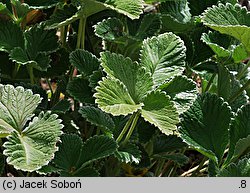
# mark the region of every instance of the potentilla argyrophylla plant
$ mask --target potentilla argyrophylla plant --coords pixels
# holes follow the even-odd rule
[[[70,177],[100,176],[104,177],[137,176],[144,177],[201,176],[250,177],[250,106],[249,102],[250,88],[250,54],[250,14],[248,1],[220,0],[199,1],[195,0],[163,0],[159,1],[145,0],[70,0],[45,0],[41,1],[29,0],[0,0],[0,152],[0,176],[57,176]]]

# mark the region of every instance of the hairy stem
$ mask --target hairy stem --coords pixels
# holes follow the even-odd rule
[[[137,111],[135,114],[135,116],[132,123],[130,128],[127,134],[123,143],[125,143],[123,144],[127,143],[131,136],[134,130],[138,120],[140,116],[140,111]]]

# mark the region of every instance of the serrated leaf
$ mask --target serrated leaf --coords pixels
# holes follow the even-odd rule
[[[235,63],[239,63],[240,62],[248,57],[248,53],[245,48],[243,44],[240,44],[236,46],[233,51],[232,58],[233,58]]]
[[[78,49],[72,52],[71,53],[69,57],[70,59],[70,63],[79,70],[79,72],[83,74],[83,75],[87,77],[91,75],[94,71],[98,70],[100,63],[96,56],[95,56],[91,53],[85,50],[82,50]]]
[[[143,40],[147,38],[155,35],[161,30],[162,24],[161,18],[160,14],[153,13],[155,14],[148,14],[144,16],[142,20],[138,30],[135,36],[135,38],[137,38],[141,40]]]
[[[94,26],[96,35],[104,40],[111,41],[119,41],[119,37],[121,37],[124,35],[125,35],[124,29],[124,25],[121,21],[120,19],[114,18],[110,18],[106,19],[102,20],[104,21],[99,22]]]
[[[1,85],[0,83],[0,134],[3,135],[8,135],[12,132],[16,130],[16,131],[21,132],[27,121],[31,119],[34,115],[33,113],[36,108],[41,101],[39,95],[33,95],[32,91],[30,90],[26,90],[25,91],[23,87],[17,87],[15,88],[11,85]]]
[[[159,88],[163,91],[164,91],[171,97],[175,104],[178,112],[180,114],[186,111],[193,103],[197,97],[198,91],[196,84],[192,79],[189,79],[185,76],[177,76],[174,78],[169,82],[168,82],[161,87]]]
[[[135,104],[135,103],[129,94],[128,91],[123,83],[116,79],[108,77],[109,78],[103,78],[103,80],[99,82],[99,86],[96,87],[96,91],[97,91],[94,95],[94,96],[99,107],[101,109],[105,112],[110,113],[115,116],[122,115],[126,115],[135,112],[142,107],[143,104]]]
[[[183,72],[184,68],[183,67],[185,63],[185,53],[186,49],[182,40],[177,36],[172,33],[167,33],[148,39],[144,40],[141,53],[141,63],[146,69],[148,73],[149,71],[152,75],[155,88],[163,83],[168,79],[172,78],[172,76],[179,75]]]
[[[77,8],[71,5],[65,5],[62,9],[58,8],[51,16],[48,20],[45,21],[45,25],[46,25],[45,29],[53,29],[68,25],[72,23],[80,17],[79,13],[77,12]]]
[[[91,88],[89,86],[89,82],[87,80],[80,78],[75,78],[69,82],[67,86],[67,92],[77,100],[82,103],[90,103],[90,104],[94,103],[93,94]]]
[[[90,74],[88,81],[89,79],[89,85],[91,88],[95,88],[98,84],[98,82],[102,80],[103,74],[104,73],[100,70],[96,70],[98,71],[94,71],[92,74],[91,76]]]
[[[142,117],[147,121],[152,124],[159,128],[161,132],[167,135],[175,133],[177,128],[176,126],[179,122],[179,118],[178,113],[175,107],[173,102],[170,101],[170,97],[163,93],[164,92],[155,91],[147,95],[143,102],[144,104],[143,108],[141,112]]]
[[[14,131],[7,137],[8,141],[3,144],[5,148],[4,152],[3,152],[6,157],[7,155],[7,163],[13,165],[17,169],[19,169],[32,172],[32,171],[40,169],[44,165],[48,164],[48,163],[54,156],[55,151],[57,151],[56,143],[60,140],[59,136],[61,135],[61,130],[63,126],[60,124],[61,120],[57,119],[58,116],[54,114],[51,115],[50,112],[45,113],[41,112],[38,116],[33,118],[32,122],[29,123],[29,126],[24,129],[21,133]]]
[[[180,136],[186,143],[214,161],[216,164],[220,163],[227,145],[228,143],[229,132],[228,132],[231,116],[231,111],[229,106],[222,99],[215,95],[209,93],[205,93],[197,98],[193,105],[184,113],[182,115],[181,127],[179,128]]]
[[[97,170],[91,167],[88,167],[84,168],[76,172],[77,173],[70,174],[66,172],[62,171],[60,175],[62,177],[99,177],[100,174],[99,173]]]
[[[64,99],[62,100],[61,100],[54,105],[51,109],[52,112],[55,113],[65,113],[70,109],[71,105],[69,100]]]
[[[227,34],[232,36],[241,41],[247,50],[248,51],[250,51],[250,45],[249,38],[248,38],[250,34],[250,16],[248,13],[246,8],[244,8],[237,4],[235,5],[228,3],[225,5],[220,3],[218,6],[213,6],[212,8],[208,8],[203,14],[202,18],[202,22],[206,25],[213,29],[218,31],[223,34]]]
[[[17,22],[21,22],[26,16],[29,11],[30,11],[30,6],[29,8],[28,4],[20,2],[21,1],[15,0],[11,0],[11,4],[15,7],[15,11],[16,17]]]
[[[7,8],[5,3],[4,5],[1,1],[0,4],[0,12],[2,15],[6,15],[11,17],[12,15],[8,8]]]
[[[55,155],[55,159],[53,160],[57,167],[64,170],[64,172],[66,172],[69,174],[73,173],[77,168],[76,167],[77,164],[79,160],[79,157],[83,143],[81,138],[76,135],[72,134],[66,134],[68,135],[63,135],[61,138],[62,143],[59,144],[59,150]]]
[[[227,48],[229,47],[230,43],[230,38],[227,36],[220,34],[217,32],[211,32],[211,30],[208,34],[204,33],[202,35],[201,40],[209,46],[215,53],[218,57],[225,58],[229,58],[231,54],[229,50]]]
[[[222,177],[249,177],[250,175],[250,159],[245,158],[245,159],[240,160],[237,164],[233,163],[228,166],[228,167],[221,170],[217,176]]]
[[[141,102],[142,100],[148,92],[152,90],[152,80],[149,73],[146,73],[144,68],[141,68],[137,62],[131,62],[133,61],[129,58],[125,58],[121,55],[120,55],[113,53],[113,54],[109,52],[103,52],[105,53],[101,53],[101,65],[104,69],[104,70],[108,75],[108,76],[116,78],[122,82],[125,86],[134,102],[137,103]]]
[[[84,106],[79,109],[79,112],[82,116],[84,118],[92,124],[96,126],[105,128],[109,130],[113,130],[115,126],[115,125],[111,117],[107,114],[99,109],[95,107],[89,106]]]
[[[127,16],[131,19],[138,19],[140,15],[141,13],[142,15],[143,5],[143,1],[141,0],[111,0],[113,1],[107,0],[96,0],[96,2],[101,2],[106,7],[116,11],[119,13],[123,14]]]
[[[115,153],[115,157],[121,162],[128,163],[133,163],[133,162],[137,164],[140,162],[141,158],[141,152],[137,146],[138,145],[136,145],[132,143],[129,143],[125,145],[120,147],[119,148]]]
[[[180,153],[176,153],[174,154],[170,154],[158,155],[160,154],[153,155],[154,158],[161,159],[171,160],[175,162],[179,165],[181,166],[187,163],[188,163],[189,158],[186,156]]]
[[[230,163],[230,161],[234,160],[241,156],[245,153],[246,150],[250,148],[250,104],[248,104],[239,109],[236,115],[231,124],[230,131],[230,139],[229,150],[226,162],[224,163],[226,164]]]
[[[20,27],[10,21],[2,21],[1,19],[0,24],[0,51],[4,51],[10,53],[10,51],[16,47],[24,48],[24,37]]]
[[[84,163],[84,165],[88,165],[87,164],[97,160],[108,156],[112,154],[117,150],[118,146],[114,139],[108,137],[103,135],[98,135],[100,136],[95,136],[91,138],[88,139],[83,145],[80,157],[80,159],[79,159],[81,163]],[[78,164],[79,166],[79,161]]]
[[[171,135],[167,136],[163,135],[165,136],[158,136],[158,137],[154,139],[153,144],[153,154],[161,154],[178,150],[183,148],[187,146],[186,145],[182,140],[181,138],[176,136],[177,135]]]
[[[35,59],[37,57],[38,53],[47,53],[45,54],[51,53],[57,50],[58,48],[58,37],[56,34],[56,30],[46,30],[44,29],[45,25],[43,24],[39,25],[36,25],[24,33],[25,38],[27,41],[26,49],[28,54],[31,59]]]
[[[61,170],[57,168],[50,164],[48,165],[43,166],[41,169],[40,169],[36,171],[38,174],[43,175],[48,175],[54,173],[58,173],[56,174],[60,173]]]
[[[32,7],[35,8],[43,9],[48,8],[55,6],[59,1],[60,3],[60,0],[38,0],[40,1],[34,0],[30,0],[26,2]]]

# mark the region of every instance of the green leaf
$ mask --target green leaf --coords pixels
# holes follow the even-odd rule
[[[127,16],[131,19],[138,19],[140,15],[143,11],[143,3],[145,3],[141,0],[111,0],[113,1],[107,0],[96,0],[95,2],[103,3],[104,6],[111,9],[116,11],[119,13],[123,14]]]
[[[146,68],[147,72],[151,73],[153,78],[154,84],[156,87],[160,85],[165,81],[177,75],[181,75],[184,69],[183,67],[185,63],[185,53],[186,49],[182,40],[177,36],[172,33],[167,33],[157,36],[153,37],[149,39],[144,40],[141,53],[141,64]]]
[[[154,139],[153,144],[153,154],[161,154],[178,150],[183,148],[187,146],[186,145],[182,140],[181,138],[176,136],[177,135],[171,135],[167,136],[165,135],[161,135]]]
[[[228,167],[221,170],[218,175],[220,177],[249,177],[250,175],[250,159],[245,158],[245,159],[240,160],[237,164],[233,163],[228,166]]]
[[[28,126],[21,132],[14,131],[6,138],[9,140],[2,145],[6,148],[3,153],[7,158],[7,163],[13,165],[17,169],[19,169],[32,172],[32,171],[40,169],[43,166],[49,163],[49,162],[54,156],[54,154],[57,150],[56,143],[60,140],[59,136],[61,135],[61,130],[63,126],[60,124],[61,120],[57,119],[58,116],[54,114],[51,115],[50,112],[45,113],[41,112],[38,116],[33,118],[32,122],[30,122]]]
[[[154,158],[161,159],[171,160],[175,162],[179,165],[181,166],[188,163],[189,158],[186,156],[180,153],[176,153],[174,154],[169,154],[161,155],[157,154],[153,156]]]
[[[243,44],[240,44],[236,46],[233,51],[232,58],[233,58],[235,63],[238,63],[247,58],[248,58],[248,53],[245,48]]]
[[[82,116],[84,118],[89,122],[94,125],[98,127],[102,127],[106,129],[113,130],[115,126],[115,125],[111,117],[107,114],[99,109],[95,107],[89,106],[85,106],[80,108],[79,112]]]
[[[94,89],[98,84],[98,82],[102,80],[103,74],[104,73],[100,70],[96,70],[98,71],[94,71],[92,74],[92,75],[89,76],[89,86]]]
[[[250,45],[249,38],[248,38],[250,34],[250,14],[248,14],[247,9],[244,8],[237,4],[233,5],[229,3],[225,4],[227,5],[220,4],[217,6],[213,6],[212,8],[208,8],[203,14],[202,18],[202,22],[209,27],[223,34],[227,34],[232,36],[241,41],[247,50],[248,51],[250,51]]]
[[[141,102],[142,100],[149,91],[151,91],[152,87],[152,80],[149,73],[146,73],[144,68],[141,68],[137,62],[131,62],[133,61],[129,58],[125,58],[121,55],[120,55],[113,53],[113,54],[109,52],[103,52],[105,53],[101,53],[101,64],[108,76],[119,79],[125,86],[134,102],[137,103]]]
[[[116,79],[108,77],[109,78],[103,78],[103,80],[99,82],[99,86],[95,87],[97,92],[93,95],[96,99],[96,101],[95,101],[100,109],[107,113],[110,113],[115,116],[122,115],[127,115],[137,111],[138,110],[144,105],[142,104],[135,104],[135,103],[129,94],[128,91],[123,83]]]
[[[38,174],[43,175],[49,175],[54,173],[58,173],[56,174],[60,173],[60,169],[59,169],[55,167],[51,164],[47,165],[44,166],[40,169],[36,171]]]
[[[34,115],[33,113],[36,108],[41,101],[39,95],[33,95],[33,94],[31,90],[26,90],[25,91],[23,87],[17,87],[15,88],[11,85],[1,85],[0,83],[0,134],[3,135],[8,135],[12,132],[16,130],[16,131],[21,132],[26,124],[28,120],[30,120]]]
[[[137,146],[138,145],[136,145],[132,143],[129,143],[125,145],[120,147],[119,148],[115,153],[115,157],[121,162],[128,163],[133,163],[133,162],[137,164],[140,162],[141,158],[141,152]]]
[[[62,99],[64,100],[61,100],[54,105],[51,109],[52,112],[55,113],[65,113],[70,109],[71,105],[70,101],[66,99]]]
[[[209,46],[215,53],[218,57],[225,58],[229,58],[231,54],[229,50],[227,49],[230,45],[230,41],[231,39],[227,36],[220,34],[217,32],[211,32],[211,30],[208,34],[204,33],[202,35],[201,40]]]
[[[97,58],[96,56],[95,56],[91,53],[85,50],[82,50],[78,49],[72,52],[71,53],[69,57],[70,59],[70,63],[79,70],[79,72],[85,76],[86,77],[90,76],[93,72],[94,71],[98,70],[100,63]]]
[[[31,59],[35,59],[37,57],[38,53],[44,53],[48,54],[54,52],[58,49],[58,37],[56,34],[56,30],[46,30],[44,29],[45,25],[43,24],[39,25],[35,25],[34,27],[32,27],[27,31],[25,31],[24,35],[27,42],[26,43],[26,49],[28,54]]]
[[[72,23],[78,19],[79,19],[80,15],[78,11],[77,13],[77,8],[71,5],[65,5],[62,9],[58,8],[51,16],[48,20],[45,21],[45,25],[46,25],[45,29],[54,29],[71,24]]]
[[[178,113],[175,107],[173,102],[170,101],[170,97],[168,96],[164,93],[159,91],[154,91],[156,92],[152,92],[149,94],[147,96],[144,100],[144,105],[141,114],[142,116],[145,120],[159,128],[163,133],[167,135],[175,133],[177,128],[176,126],[179,122],[179,118]]]
[[[160,14],[153,13],[155,14],[146,14],[143,18],[140,25],[138,30],[135,36],[135,38],[137,38],[141,40],[143,40],[147,38],[158,34],[160,31],[162,27],[162,23]]]
[[[232,121],[230,129],[230,139],[229,150],[227,158],[225,164],[229,163],[234,160],[246,153],[247,149],[249,152],[250,146],[250,104],[248,104],[239,109],[235,117]]]
[[[90,103],[90,104],[94,103],[93,94],[91,88],[89,86],[89,82],[87,80],[80,78],[75,78],[69,82],[67,86],[67,92],[77,100],[82,103]]]
[[[100,136],[95,136],[91,138],[88,139],[83,145],[80,157],[80,161],[86,165],[92,162],[97,160],[111,155],[117,150],[118,146],[114,139],[103,135],[98,135]]]
[[[99,177],[99,172],[95,169],[91,167],[85,167],[87,168],[83,168],[76,172],[72,174],[70,174],[64,171],[62,171],[60,176],[63,177]]]
[[[3,154],[0,153],[0,176],[1,176],[4,170],[5,166],[5,160]]]
[[[177,110],[180,114],[186,111],[193,103],[197,97],[198,91],[196,84],[192,79],[189,79],[185,76],[177,76],[174,78],[169,82],[168,82],[161,87],[160,88],[161,90],[166,92],[171,98],[174,102],[177,109]]]
[[[121,21],[120,19],[114,18],[110,18],[106,19],[102,20],[104,21],[99,22],[94,26],[95,30],[95,34],[99,37],[103,39],[103,40],[119,42],[119,38],[125,35],[124,29],[124,25]]]
[[[30,0],[25,3],[29,4],[31,7],[41,9],[49,8],[54,6],[59,2],[61,1],[59,0],[38,0],[40,1],[34,0]]]
[[[10,21],[2,21],[1,19],[0,24],[0,51],[4,51],[10,53],[10,51],[16,47],[24,48],[24,39],[23,34],[19,26],[15,24]]]
[[[81,154],[81,149],[83,144],[82,139],[76,135],[72,134],[66,134],[68,135],[63,135],[61,138],[62,143],[59,144],[59,151],[57,151],[55,155],[55,159],[53,160],[57,167],[58,167],[69,174],[70,175],[77,169],[76,167],[78,162],[80,161],[79,158],[80,152]]]
[[[222,99],[215,95],[207,93],[198,97],[192,106],[184,113],[182,115],[181,128],[180,126],[179,130],[181,137],[187,144],[191,146],[204,155],[208,157],[218,164],[221,160],[223,156],[228,143],[229,132],[228,131],[230,123],[231,115],[231,111],[229,106]]]
[[[12,15],[8,8],[7,9],[6,5],[1,2],[0,3],[0,11],[1,15],[6,15],[11,17]]]
[[[11,0],[11,4],[15,7],[16,21],[17,22],[21,22],[24,18],[25,20],[25,18],[27,14],[30,10],[30,6],[29,8],[28,4],[24,3],[22,3],[18,0]]]

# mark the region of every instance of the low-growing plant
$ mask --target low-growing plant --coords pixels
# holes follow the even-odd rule
[[[193,0],[164,0],[160,1],[144,0],[115,0],[111,1],[101,0],[45,0],[41,1],[25,0],[0,0],[0,7],[0,147],[0,175],[5,176],[161,176],[250,176],[250,105],[249,101],[250,87],[249,73],[250,31],[250,17],[248,1],[224,0],[197,1]]]

